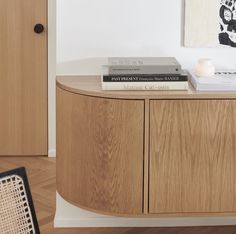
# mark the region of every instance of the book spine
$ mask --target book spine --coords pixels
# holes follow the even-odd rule
[[[197,90],[200,90],[197,88],[199,88],[197,83],[195,79],[194,80],[194,75],[191,74],[189,78],[189,80],[193,87]]]
[[[103,68],[104,74],[109,75],[120,75],[133,74],[181,74],[182,71],[181,66],[177,65],[163,66],[148,66],[150,65],[144,66],[121,66],[117,65],[115,66],[105,65],[107,66],[103,66]]]
[[[173,82],[188,81],[188,76],[186,75],[140,75],[134,74],[136,75],[103,75],[102,77],[102,81],[105,82]]]
[[[184,81],[183,82],[179,81],[181,82],[102,82],[102,89],[105,90],[187,90],[188,88],[188,82]]]

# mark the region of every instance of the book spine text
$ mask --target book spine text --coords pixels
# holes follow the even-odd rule
[[[102,81],[105,82],[173,82],[188,81],[188,76],[186,75],[103,75],[102,77]]]
[[[188,88],[188,82],[184,81],[185,82],[102,82],[102,89],[105,90],[187,90]]]

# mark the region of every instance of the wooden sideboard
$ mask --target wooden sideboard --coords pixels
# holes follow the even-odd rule
[[[214,92],[196,92],[191,88],[187,91],[102,91],[99,76],[70,76],[57,78],[57,189],[59,193],[65,200],[82,208],[96,212],[120,216],[156,217],[163,216],[199,216],[232,215],[236,214],[236,93]]]

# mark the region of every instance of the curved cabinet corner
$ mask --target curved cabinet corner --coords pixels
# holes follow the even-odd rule
[[[74,93],[64,90],[58,87],[57,90],[57,188],[59,193],[68,201],[79,206],[96,211],[114,214],[119,214],[136,215],[142,214],[143,192],[143,162],[144,100],[131,100],[113,99],[87,96]]]

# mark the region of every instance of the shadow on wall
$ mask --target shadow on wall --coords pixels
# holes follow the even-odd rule
[[[105,57],[101,57],[97,58],[89,58],[71,61],[61,63],[57,63],[57,75],[100,75],[101,73],[101,66],[107,63],[107,58]]]
[[[105,64],[107,64],[107,57],[85,57],[80,59],[57,63],[57,75],[100,75],[101,73],[101,66]],[[153,57],[164,56],[162,57],[169,56],[173,56],[173,54],[167,54],[162,48],[155,46],[150,46],[152,45],[148,46],[145,46],[137,48],[134,50],[129,50],[125,51],[124,49],[121,49],[120,53],[111,53],[113,52],[107,53],[111,57]]]

